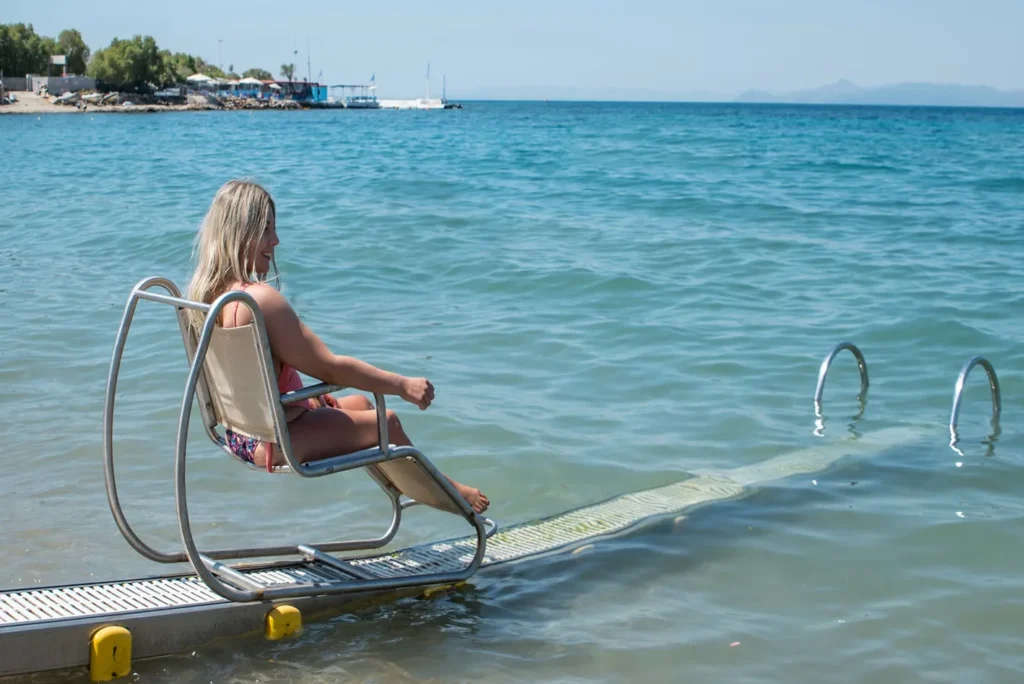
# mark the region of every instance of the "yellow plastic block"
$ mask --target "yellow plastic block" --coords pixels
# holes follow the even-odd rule
[[[125,628],[118,626],[107,626],[98,630],[92,635],[90,643],[90,679],[94,682],[103,682],[128,675],[131,671],[131,654],[132,640],[130,632]]]
[[[265,629],[265,637],[271,640],[276,640],[284,638],[301,631],[302,627],[302,619],[300,611],[295,607],[288,605],[281,605],[273,608],[266,614]]]

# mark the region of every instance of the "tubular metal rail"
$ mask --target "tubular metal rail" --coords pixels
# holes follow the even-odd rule
[[[821,402],[826,378],[832,362],[840,351],[847,349],[853,354],[857,362],[860,375],[861,389],[858,395],[859,410],[853,420],[859,419],[864,413],[867,393],[869,386],[869,379],[866,361],[860,349],[852,343],[844,341],[834,346],[823,361],[820,367],[814,397],[814,409],[816,418],[815,435],[820,436],[824,435],[824,419]]]
[[[953,404],[948,425],[950,436],[950,446],[959,453],[964,454],[957,447],[959,436],[957,429],[963,393],[967,377],[974,366],[979,365],[986,371],[991,393],[992,407],[992,420],[993,432],[989,437],[990,444],[1000,434],[1001,398],[1000,386],[994,367],[984,356],[977,355],[968,359],[960,371],[955,386]],[[821,401],[827,374],[833,360],[840,351],[849,349],[857,361],[860,374],[861,390],[858,399],[861,404],[857,419],[863,414],[866,394],[869,386],[867,365],[862,353],[856,345],[844,341],[834,346],[821,364],[814,396],[815,415],[818,419],[814,433],[820,436],[823,432],[824,425],[822,420]]]
[[[139,282],[132,290],[119,328],[112,357],[105,396],[103,439],[105,476],[108,501],[117,526],[130,545],[143,556],[159,563],[190,562],[199,578],[216,594],[231,601],[248,601],[379,590],[463,581],[475,573],[485,555],[486,541],[497,529],[496,523],[475,513],[449,482],[420,451],[410,446],[389,445],[386,408],[383,395],[375,394],[378,423],[378,446],[306,464],[299,463],[292,452],[283,406],[343,388],[322,383],[279,396],[272,378],[270,350],[264,319],[254,299],[245,292],[229,291],[209,305],[185,300],[173,282],[156,276]],[[288,465],[273,469],[277,472],[291,472],[304,477],[316,477],[363,467],[389,498],[393,511],[391,523],[381,537],[373,539],[199,551],[189,522],[186,486],[186,448],[192,404],[197,393],[206,434],[228,454],[238,460],[216,429],[218,424],[204,370],[204,362],[219,314],[226,304],[237,301],[251,311],[260,343],[259,352],[265,388],[272,407],[276,441]],[[118,374],[129,330],[138,301],[142,299],[168,304],[176,308],[181,335],[191,364],[181,407],[177,433],[175,471],[175,495],[178,520],[184,551],[161,551],[143,541],[130,525],[119,502],[114,471],[113,423]],[[451,500],[476,533],[475,552],[464,568],[435,573],[417,573],[385,577],[334,556],[327,552],[379,549],[396,536],[404,510],[421,502],[402,498],[402,494],[376,465],[397,459],[412,459]],[[269,584],[252,580],[252,573],[243,573],[220,560],[279,556],[300,555],[310,563],[329,566],[340,574],[339,579]],[[188,328],[184,312],[190,309],[206,313],[205,323],[196,342]],[[153,287],[164,288],[166,295],[148,291]]]
[[[862,405],[861,409],[863,412],[863,406],[869,386],[869,380],[867,366],[864,356],[858,347],[852,343],[844,341],[833,347],[820,366],[814,397],[815,414],[821,417],[821,401],[827,374],[834,359],[841,350],[848,349],[853,354],[857,362],[861,381],[861,389],[858,398]]]
[[[979,354],[970,358],[962,368],[958,376],[955,386],[953,404],[950,416],[949,427],[951,441],[950,445],[955,449],[959,439],[957,427],[965,383],[969,373],[975,365],[981,365],[986,372],[991,393],[992,405],[992,420],[993,431],[991,438],[996,437],[1000,432],[999,424],[1001,413],[1001,395],[999,383],[994,367],[987,359]]]

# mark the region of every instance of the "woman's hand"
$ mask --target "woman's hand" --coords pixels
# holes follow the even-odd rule
[[[401,381],[400,390],[400,395],[403,400],[418,406],[421,410],[425,410],[432,403],[434,396],[434,386],[425,378],[411,378],[403,377]]]

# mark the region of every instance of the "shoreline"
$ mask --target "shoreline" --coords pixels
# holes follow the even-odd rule
[[[105,113],[116,114],[137,114],[178,112],[219,111],[298,110],[303,108],[296,103],[291,106],[217,106],[207,103],[190,102],[185,104],[134,104],[128,107],[121,105],[86,104],[82,108],[73,105],[55,104],[46,97],[24,91],[10,91],[19,99],[11,104],[0,105],[0,115],[85,114]]]

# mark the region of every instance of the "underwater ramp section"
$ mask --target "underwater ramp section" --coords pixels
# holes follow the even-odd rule
[[[120,581],[0,591],[0,676],[83,666],[90,662],[90,639],[102,627],[115,626],[129,630],[132,658],[163,656],[192,649],[215,638],[263,631],[272,602],[232,603],[215,594],[195,575],[186,573]],[[922,428],[897,427],[817,445],[754,464],[729,470],[700,472],[682,482],[622,495],[544,519],[522,523],[499,532],[489,540],[480,571],[496,570],[505,565],[573,549],[609,537],[624,534],[653,521],[709,503],[742,497],[752,486],[803,474],[821,472],[842,458],[874,454],[919,440],[925,434]],[[346,558],[346,562],[377,577],[437,573],[464,566],[475,550],[476,538],[469,536],[370,556]],[[315,582],[334,583],[345,576],[320,554],[310,554],[303,560],[236,567],[252,582],[262,585]],[[432,592],[422,586],[396,590],[309,597],[287,601],[303,613],[336,612],[371,599]]]

